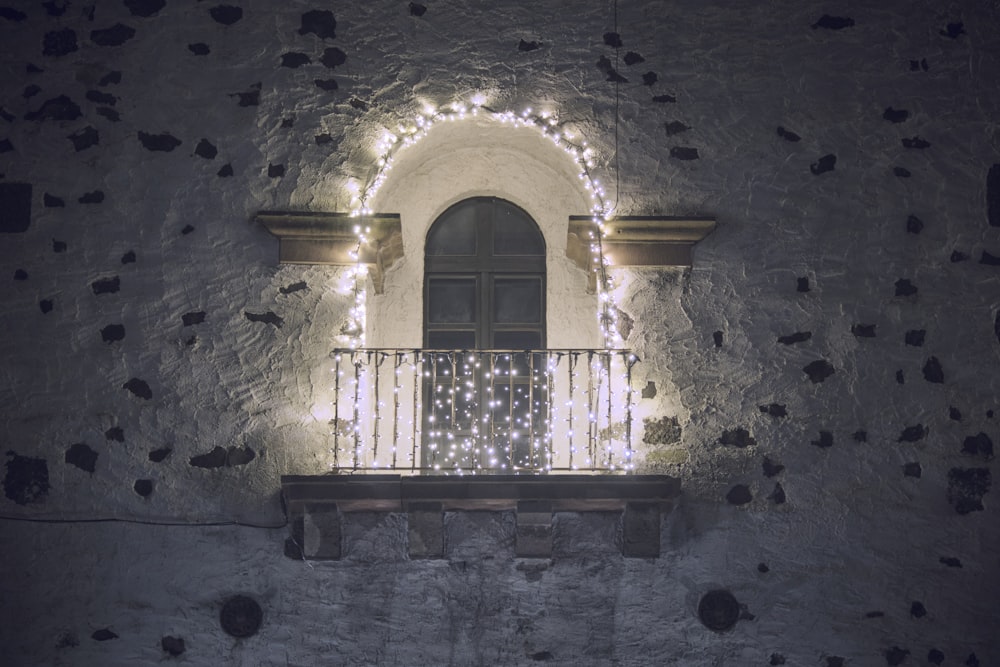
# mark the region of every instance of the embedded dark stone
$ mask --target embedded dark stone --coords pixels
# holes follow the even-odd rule
[[[780,483],[776,483],[773,491],[768,497],[768,499],[773,501],[776,504],[784,504],[786,501],[786,495]]]
[[[69,5],[69,0],[49,0],[42,3],[42,5],[50,16],[58,17],[64,15]]]
[[[52,241],[52,248],[54,253],[61,253],[67,251],[67,245],[65,242],[54,239]]]
[[[960,410],[954,407],[949,407],[949,419],[957,421],[961,421],[962,417]]]
[[[981,255],[980,264],[995,266],[1000,266],[1000,257],[993,255],[985,250],[983,250]]]
[[[965,34],[964,24],[961,22],[948,23],[945,30],[940,30],[939,34],[956,40],[960,35]]]
[[[988,222],[991,227],[1000,227],[1000,164],[993,164],[988,172],[987,179],[987,202]]]
[[[39,301],[39,306],[40,310],[44,315],[52,311],[54,307],[54,301],[51,299],[44,299]]]
[[[195,227],[189,224],[186,224],[181,230],[181,234],[183,235],[187,235],[195,231]]]
[[[165,460],[173,450],[170,448],[159,448],[148,453],[148,459],[152,462],[159,463]]]
[[[348,102],[352,108],[358,109],[362,111],[368,111],[369,107],[368,103],[364,102],[364,101],[357,98],[353,98]]]
[[[961,568],[963,567],[960,559],[953,557],[947,557],[943,556],[939,558],[939,562],[949,567]]]
[[[28,279],[28,275],[27,272],[20,268],[16,269],[13,275],[13,279],[17,281],[23,281]]]
[[[220,623],[224,631],[231,636],[238,638],[244,638],[252,636],[258,632],[263,619],[263,613],[259,604],[249,596],[237,595],[226,601],[220,612]]]
[[[288,52],[281,55],[281,67],[297,68],[303,65],[311,63],[311,59],[307,54],[298,52]]]
[[[212,18],[217,22],[224,25],[231,25],[242,19],[243,11],[241,7],[229,5],[219,5],[214,7],[210,8],[209,12]]]
[[[942,367],[939,361],[936,357],[932,356],[927,361],[922,369],[925,380],[932,383],[944,383],[944,376]]]
[[[790,142],[796,142],[800,141],[801,137],[797,134],[788,130],[781,126],[777,126],[777,135]]]
[[[87,472],[93,473],[96,468],[96,462],[99,454],[84,443],[75,443],[65,453],[65,462],[73,465]]]
[[[133,16],[145,17],[149,17],[154,15],[162,9],[166,4],[165,0],[124,0],[125,5]]]
[[[730,504],[740,506],[751,502],[752,496],[748,487],[742,484],[739,484],[732,487],[726,494],[726,499]]]
[[[210,452],[205,454],[192,457],[189,460],[190,465],[197,467],[208,468],[230,467],[238,465],[243,465],[253,460],[256,456],[255,452],[249,447],[241,448],[231,446],[227,449],[217,446]]]
[[[283,128],[289,128],[293,127],[294,123],[294,118],[286,118],[282,119],[280,127]]]
[[[140,479],[135,481],[133,487],[135,492],[142,497],[148,497],[153,492],[153,484],[152,480],[146,479]]]
[[[912,617],[917,618],[921,618],[927,615],[927,612],[925,607],[921,602],[917,601],[913,601],[911,604],[910,613]]]
[[[907,650],[895,646],[886,650],[884,653],[887,665],[894,666],[902,664],[910,652]]]
[[[786,658],[782,654],[774,653],[770,657],[769,665],[774,666],[782,665],[786,664]]]
[[[536,50],[540,47],[539,43],[536,41],[525,41],[524,39],[520,39],[518,46],[518,51],[526,52]]]
[[[667,94],[653,96],[652,101],[656,103],[675,103],[676,101],[675,96]]]
[[[91,636],[93,640],[100,641],[105,641],[113,639],[117,639],[119,636],[110,630],[106,628],[95,631]]]
[[[183,326],[189,326],[199,324],[205,322],[206,313],[203,311],[194,311],[183,314],[182,317]]]
[[[113,95],[96,90],[88,90],[85,98],[94,103],[112,106],[116,105],[118,99]]]
[[[426,6],[418,3],[411,2],[409,5],[409,10],[411,15],[419,17],[424,15],[426,11]]]
[[[218,151],[216,147],[206,139],[202,137],[195,149],[195,154],[203,158],[211,160],[217,156]]]
[[[62,95],[45,101],[39,109],[33,112],[25,113],[24,120],[42,121],[46,120],[65,121],[74,120],[82,116],[81,108],[76,104],[66,95]]]
[[[30,227],[31,217],[32,185],[27,183],[0,183],[0,233],[19,233],[24,232]]]
[[[301,15],[301,26],[298,32],[301,35],[312,33],[323,39],[335,39],[336,20],[332,12],[325,10],[311,10]]]
[[[623,46],[623,43],[620,36],[617,32],[606,32],[603,36],[604,44],[613,48],[619,48]]]
[[[882,118],[892,123],[900,123],[906,121],[909,116],[909,112],[906,110],[895,110],[890,106],[885,109]]]
[[[994,412],[991,408],[990,410],[987,410],[986,415],[987,418],[992,419],[994,416]]]
[[[921,347],[924,343],[926,334],[926,330],[908,330],[905,335],[905,344],[909,346]]]
[[[8,152],[12,152],[14,149],[13,145],[8,139],[0,140],[0,154]]]
[[[806,293],[810,291],[810,282],[808,277],[798,277],[797,280],[797,292]]]
[[[912,284],[909,279],[898,279],[895,284],[895,296],[910,296],[914,295],[918,292],[918,288]]]
[[[928,652],[927,661],[935,665],[941,665],[944,660],[944,654],[939,649],[933,648]]]
[[[136,378],[132,378],[121,387],[126,389],[136,396],[145,400],[149,400],[152,399],[153,394],[148,384],[143,380]]]
[[[987,434],[981,432],[974,436],[969,436],[964,439],[962,450],[963,454],[975,456],[981,456],[987,460],[992,459],[994,454],[993,445],[992,441]]]
[[[188,45],[188,49],[195,55],[202,56],[210,54],[210,47],[205,43],[193,43]]]
[[[67,28],[62,30],[46,32],[43,38],[43,55],[57,57],[63,56],[78,50],[76,33],[71,29]]]
[[[227,162],[227,164],[220,168],[216,175],[219,177],[230,177],[234,175],[234,172],[231,164]]]
[[[44,502],[50,487],[46,460],[41,458],[33,458],[19,455],[12,451],[8,451],[6,456],[10,457],[5,463],[6,471],[3,482],[4,492],[7,498],[19,505],[24,505]]]
[[[765,414],[768,414],[773,417],[782,418],[787,416],[786,405],[783,404],[771,403],[772,404],[759,406],[760,411]]]
[[[314,82],[315,86],[323,90],[328,91],[333,91],[338,90],[339,86],[335,79],[315,79]]]
[[[641,391],[641,398],[645,399],[650,398],[654,398],[657,393],[655,382],[651,381],[647,381],[646,385]]]
[[[291,284],[286,287],[279,288],[279,293],[286,295],[307,289],[307,284],[303,281],[299,281]]]
[[[673,146],[670,150],[670,157],[677,159],[686,161],[699,159],[699,154],[697,148],[689,147]]]
[[[292,537],[289,537],[285,539],[283,552],[285,557],[295,560],[304,560],[302,549],[298,542]]]
[[[826,659],[826,667],[843,667],[845,663],[845,658],[838,656],[827,656]]]
[[[124,433],[123,429],[119,426],[114,426],[105,431],[105,436],[107,440],[113,440],[123,444],[124,441]]]
[[[33,74],[36,73],[40,73],[44,72],[44,70],[31,63],[28,63],[25,68],[25,72]]]
[[[952,263],[956,263],[967,260],[971,257],[967,254],[957,250],[954,250],[950,256],[950,260]]]
[[[647,86],[651,86],[655,84],[658,80],[658,76],[654,71],[649,71],[642,75],[643,84]]]
[[[905,379],[903,371],[901,369],[897,369],[895,376],[896,382],[901,385],[905,383]]]
[[[96,111],[98,115],[104,117],[113,122],[116,122],[120,121],[120,114],[112,108],[106,107],[99,107]]]
[[[714,331],[713,334],[713,340],[716,347],[721,347],[723,344],[723,331]]]
[[[98,190],[86,193],[78,198],[78,203],[85,204],[98,204],[104,201],[105,196],[102,190]]]
[[[922,231],[924,227],[924,223],[918,218],[916,216],[910,215],[907,220],[906,227],[907,233],[918,234]]]
[[[847,17],[832,16],[824,14],[818,21],[811,26],[813,29],[822,28],[833,30],[838,30],[849,27],[853,27],[855,24],[853,18]]]
[[[912,173],[907,169],[902,167],[896,166],[893,170],[894,175],[901,178],[908,178],[912,176]]]
[[[910,60],[910,71],[918,71],[922,69],[925,72],[929,70],[929,66],[926,58],[919,61],[915,60]]]
[[[18,22],[24,21],[27,17],[25,13],[15,9],[7,7],[0,7],[0,17],[11,21]]]
[[[679,121],[672,121],[664,124],[665,131],[667,136],[672,136],[686,131],[692,128]]]
[[[121,71],[111,71],[103,77],[98,81],[98,86],[106,86],[110,84],[119,84],[122,79],[122,75]]]
[[[812,445],[822,448],[828,448],[833,446],[834,442],[833,436],[831,432],[821,430],[819,433],[819,439],[811,441]]]
[[[825,360],[814,360],[802,369],[813,383],[820,383],[835,372],[834,368],[830,363]]]
[[[901,139],[902,145],[906,148],[921,149],[925,149],[931,146],[930,143],[918,136],[913,136],[915,137]]]
[[[856,324],[852,326],[851,331],[854,336],[859,338],[863,337],[867,337],[871,338],[876,337],[876,325],[872,324]]]
[[[325,145],[333,142],[333,140],[331,135],[327,133],[322,133],[324,134],[315,135],[314,140],[317,145]]]
[[[239,97],[239,106],[244,107],[259,106],[260,102],[260,97],[261,83],[258,82],[250,86],[251,90],[247,92],[236,93],[230,94],[230,97]]]
[[[963,515],[975,511],[983,511],[982,496],[989,491],[992,483],[991,473],[988,468],[952,468],[948,474],[949,484],[946,498],[958,514]]]
[[[334,68],[345,63],[347,58],[346,54],[340,49],[336,47],[330,47],[325,50],[321,60],[322,64],[328,68]]]
[[[885,616],[884,612],[880,611],[873,611],[865,614],[866,619],[867,618],[880,618]]]
[[[161,640],[161,647],[163,651],[174,657],[178,656],[184,653],[186,649],[184,639],[171,636],[164,636]]]
[[[905,427],[901,433],[897,441],[900,442],[916,442],[922,439],[927,435],[928,431],[922,424],[918,424]]]
[[[113,277],[101,279],[94,281],[91,285],[92,290],[95,295],[118,292],[120,288],[120,279],[117,275]]]
[[[702,596],[698,608],[698,616],[702,623],[711,630],[719,632],[725,631],[734,627],[740,617],[740,606],[737,600],[728,590],[712,590]]]
[[[761,562],[757,565],[757,569],[759,573],[765,574],[769,572],[770,570],[766,563]]]
[[[100,46],[119,46],[135,36],[135,28],[119,23],[109,28],[91,31],[90,36],[91,41]]]
[[[245,317],[250,321],[271,324],[279,328],[283,325],[283,319],[271,311],[262,314],[252,313],[248,311],[245,311]]]
[[[279,164],[275,165],[269,163],[268,168],[268,176],[272,178],[277,178],[285,176],[285,164]]]
[[[796,332],[796,333],[779,337],[777,342],[787,345],[803,342],[810,339],[812,335],[811,332]]]
[[[646,444],[655,444],[659,445],[668,444],[672,444],[680,441],[682,436],[682,429],[677,418],[673,416],[665,416],[658,419],[647,417],[643,419],[644,428],[643,441]]]
[[[904,476],[909,477],[920,478],[922,474],[922,465],[918,462],[907,462],[903,467]]]
[[[625,54],[624,59],[624,63],[628,66],[644,62],[645,60],[641,55],[632,51],[630,51]]]
[[[169,133],[151,134],[140,131],[137,133],[140,141],[147,150],[169,152],[181,145],[181,141]]]
[[[121,324],[110,324],[101,329],[102,340],[106,343],[110,343],[123,340],[125,336],[125,327]]]
[[[29,99],[34,96],[41,92],[40,86],[33,84],[28,86],[24,89],[22,93],[22,98]]]
[[[785,466],[779,463],[773,462],[769,457],[765,457],[762,463],[763,472],[766,477],[771,478],[781,473],[785,468]]]
[[[719,440],[720,445],[734,446],[738,448],[745,448],[749,446],[754,446],[757,444],[755,439],[751,437],[749,431],[743,428],[737,428],[731,431],[729,430],[724,430]]]
[[[980,663],[975,653],[971,653],[967,658],[965,663],[966,667],[980,667]]]
[[[828,154],[818,159],[818,161],[810,165],[811,174],[818,175],[834,170],[837,157],[833,154]]]

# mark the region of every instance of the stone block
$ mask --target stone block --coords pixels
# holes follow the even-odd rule
[[[291,510],[292,522],[292,537],[301,547],[303,559],[340,559],[342,552],[341,529],[341,517],[338,506],[332,503],[304,503]]]
[[[408,526],[408,551],[410,559],[439,559],[444,557],[444,536],[443,511],[441,502],[423,502],[421,503],[410,503],[407,508]]]
[[[660,556],[660,508],[658,503],[647,503],[631,502],[626,505],[623,518],[623,555],[627,557],[643,557],[648,558]]]
[[[550,558],[552,554],[553,539],[552,522],[552,503],[545,501],[521,501],[517,503],[515,554],[518,557]]]

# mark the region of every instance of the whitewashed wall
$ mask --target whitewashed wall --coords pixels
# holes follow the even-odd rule
[[[1000,92],[1000,9],[980,0],[860,3],[679,1],[618,3],[616,52],[614,6],[607,2],[458,3],[144,0],[93,3],[0,1],[0,262],[6,326],[0,341],[4,475],[0,641],[5,664],[129,665],[171,660],[160,638],[184,638],[188,664],[364,664],[825,665],[938,664],[996,665],[997,524],[991,473],[1000,386],[1000,177],[997,123]],[[325,470],[330,347],[348,315],[339,268],[278,266],[276,241],[251,220],[258,209],[347,210],[350,182],[372,177],[377,138],[428,104],[468,100],[479,92],[497,109],[549,108],[594,145],[611,198],[623,214],[712,215],[720,227],[697,247],[691,271],[617,270],[619,307],[635,322],[628,340],[658,392],[642,408],[669,433],[643,451],[650,468],[682,478],[684,503],[664,524],[662,558],[624,561],[616,550],[613,517],[559,514],[553,562],[513,558],[511,515],[448,514],[448,560],[408,561],[403,516],[351,515],[345,525],[345,560],[311,567],[283,556],[285,528],[158,526],[155,522],[282,524],[278,476]],[[219,629],[218,608],[234,592],[255,596],[266,610],[260,635],[236,641]],[[724,635],[707,630],[695,615],[700,596],[717,587],[733,591],[749,616]],[[407,239],[465,191],[423,199],[424,214]],[[379,194],[405,220],[406,180]],[[430,170],[440,158],[428,152],[414,157]]]

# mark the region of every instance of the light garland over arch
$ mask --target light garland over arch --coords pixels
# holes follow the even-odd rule
[[[350,321],[341,333],[348,337],[350,348],[362,347],[364,340],[366,267],[360,262],[360,252],[370,230],[364,224],[365,217],[374,213],[368,204],[385,182],[399,151],[415,144],[425,137],[435,125],[485,117],[516,128],[533,128],[571,157],[579,169],[578,175],[591,199],[591,215],[597,231],[590,233],[590,250],[593,257],[593,269],[597,274],[598,322],[605,349],[621,348],[623,341],[618,329],[617,309],[613,295],[614,285],[609,271],[610,261],[604,252],[602,240],[606,232],[605,227],[613,212],[607,203],[603,187],[594,174],[595,165],[593,149],[572,132],[561,127],[555,114],[544,112],[538,113],[529,108],[518,114],[511,111],[498,112],[484,105],[478,95],[471,104],[455,103],[438,108],[427,106],[409,122],[399,124],[396,132],[386,131],[377,144],[377,170],[369,182],[352,190],[351,215],[359,219],[353,230],[358,238],[358,245],[352,256],[356,265],[346,273],[342,291],[353,295],[353,303],[349,315]]]

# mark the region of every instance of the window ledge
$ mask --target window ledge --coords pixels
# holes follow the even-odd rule
[[[602,241],[603,251],[614,266],[655,267],[678,266],[690,267],[692,263],[692,247],[716,228],[716,221],[712,218],[702,217],[646,216],[621,216],[605,222],[605,234]],[[593,273],[593,255],[590,250],[591,239],[595,237],[598,227],[591,216],[570,216],[567,243],[567,256],[586,271]]]
[[[254,218],[279,240],[279,262],[290,264],[319,264],[353,266],[357,260],[351,255],[358,249],[360,262],[370,266],[376,293],[383,293],[383,275],[403,254],[400,214],[372,214],[361,218],[345,213],[288,212],[284,211],[260,211]],[[359,248],[355,228],[360,225],[367,228],[366,236],[368,241]]]

